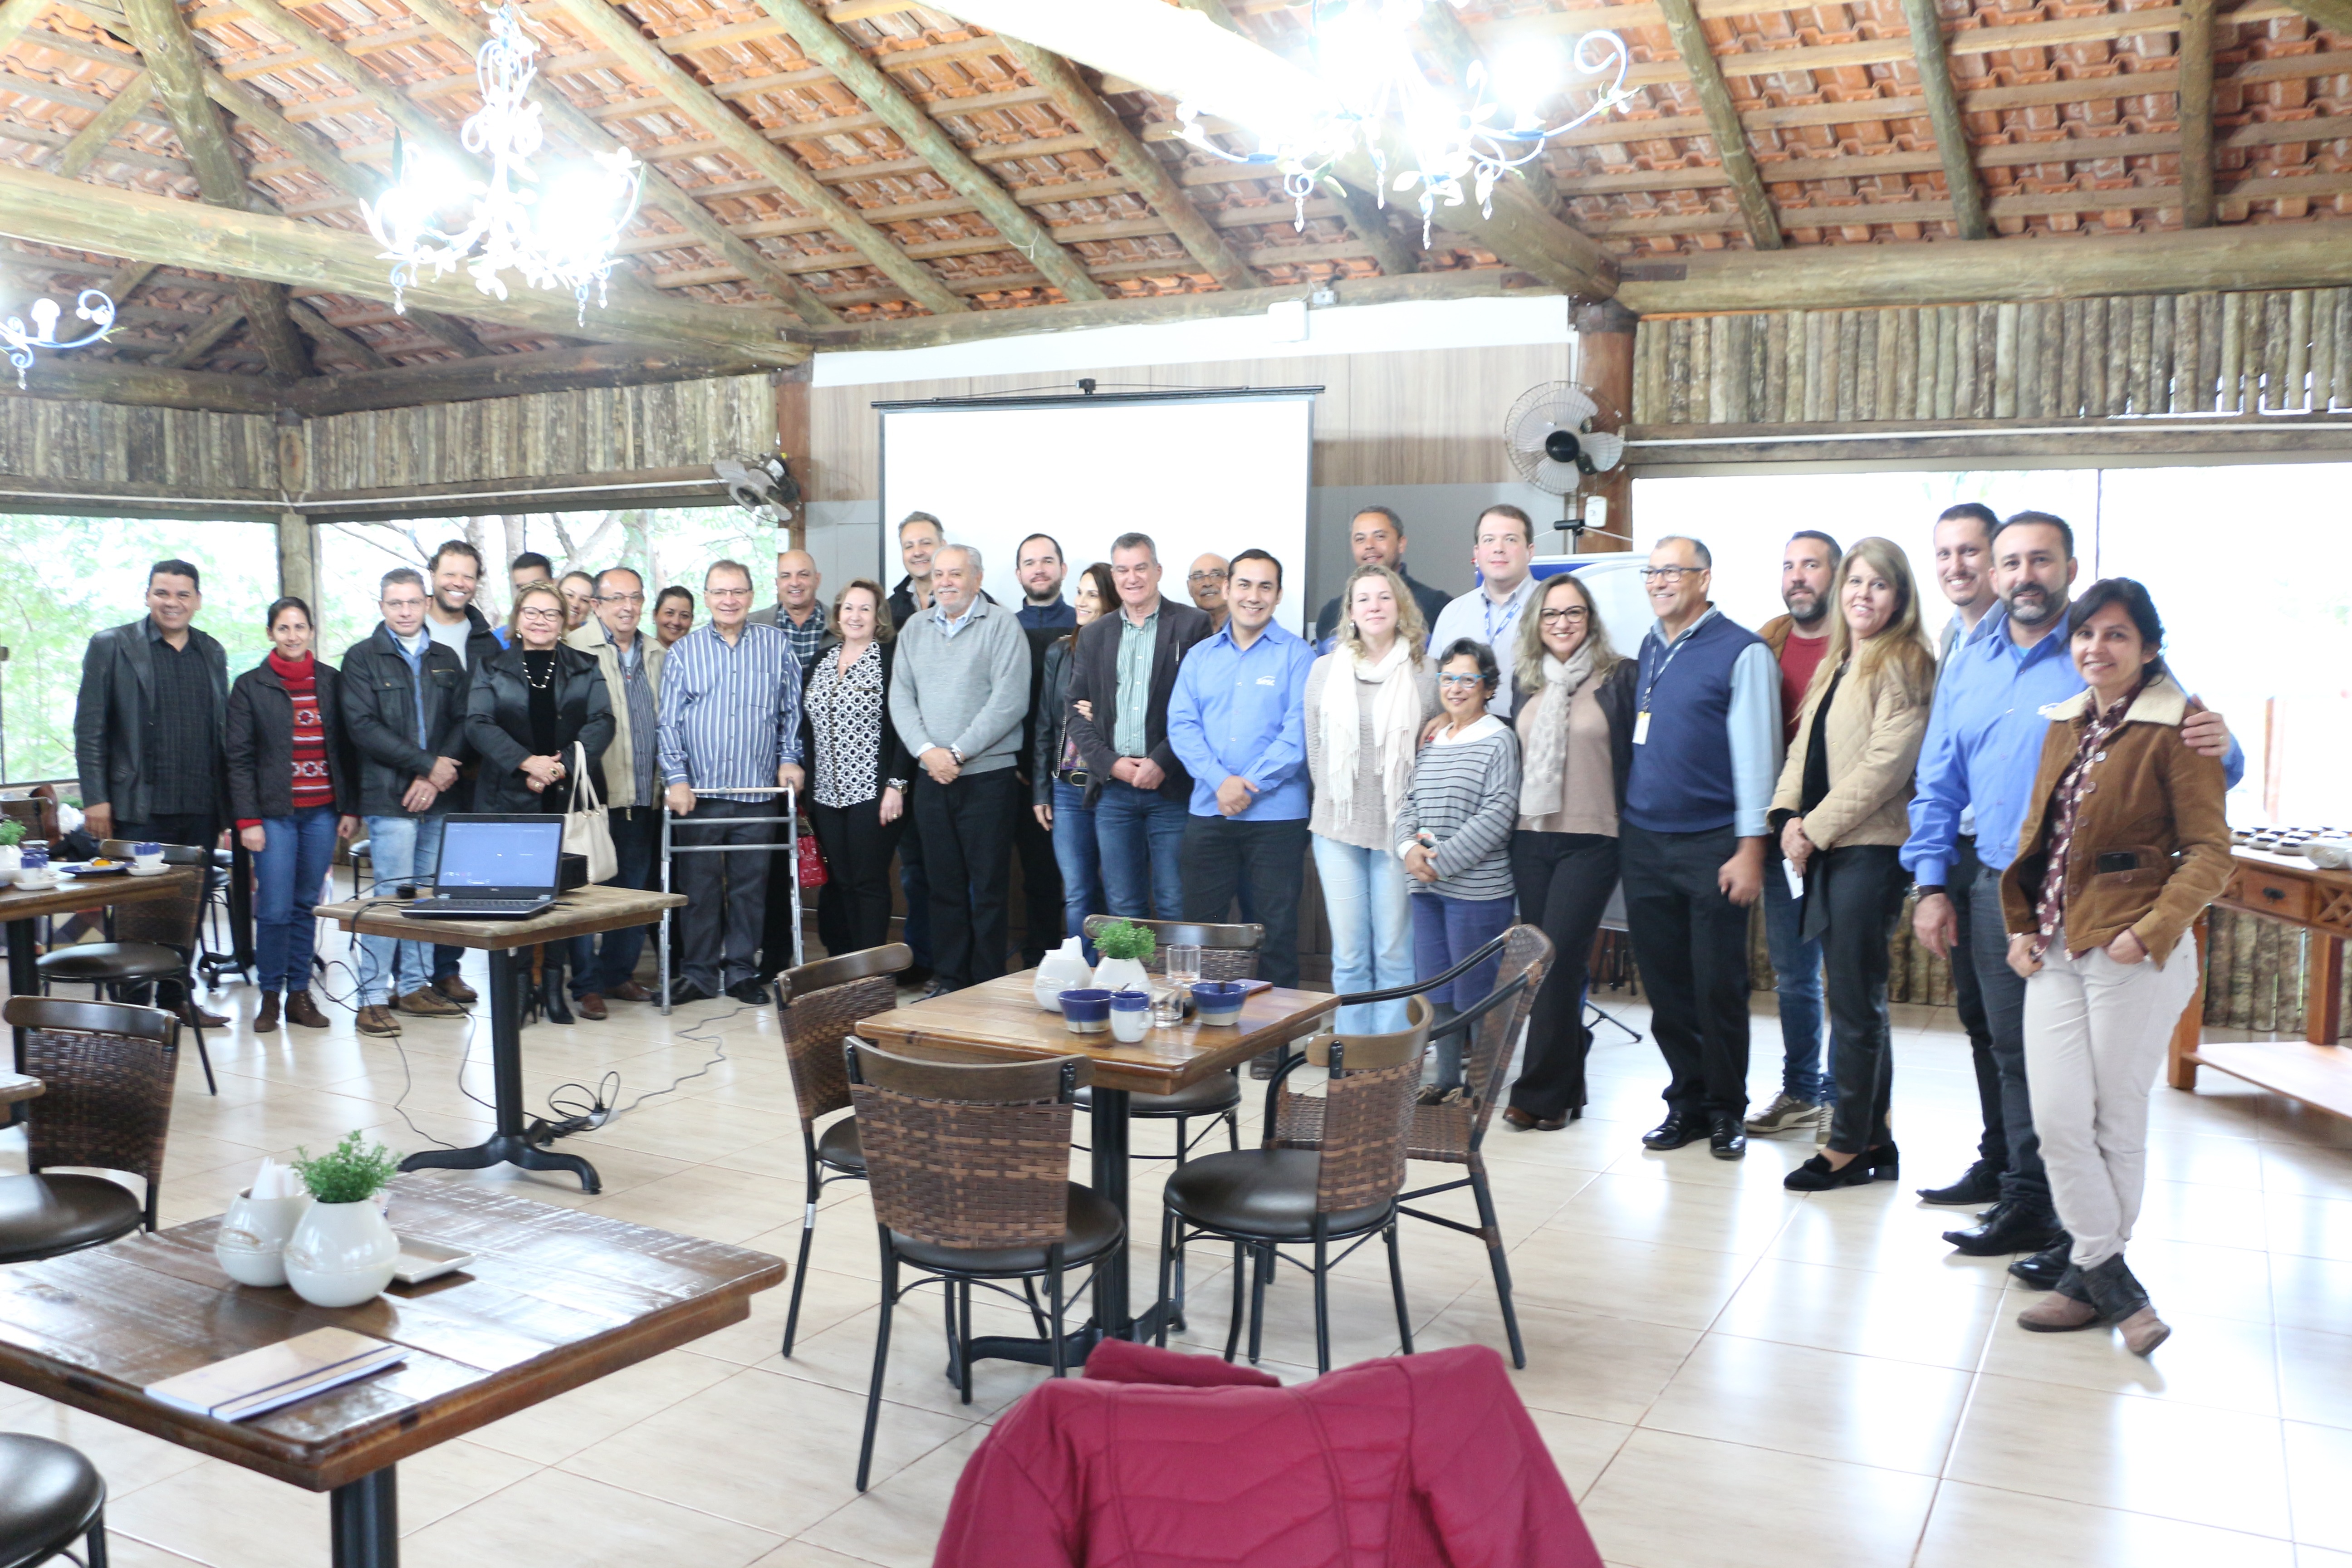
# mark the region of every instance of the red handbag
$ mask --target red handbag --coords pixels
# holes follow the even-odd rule
[[[803,823],[797,841],[797,875],[799,886],[806,891],[823,888],[829,881],[829,873],[820,847],[814,836]]]

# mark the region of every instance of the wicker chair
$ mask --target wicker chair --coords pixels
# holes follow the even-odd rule
[[[1391,1034],[1317,1037],[1304,1053],[1286,1057],[1269,1092],[1286,1091],[1288,1074],[1310,1060],[1331,1069],[1322,1107],[1328,1137],[1313,1152],[1274,1147],[1206,1155],[1173,1172],[1165,1186],[1160,1282],[1163,1299],[1186,1239],[1204,1236],[1231,1241],[1234,1247],[1233,1316],[1223,1356],[1234,1359],[1243,1322],[1243,1263],[1255,1260],[1249,1315],[1249,1359],[1258,1361],[1265,1295],[1276,1261],[1291,1261],[1312,1275],[1318,1373],[1330,1369],[1328,1289],[1328,1271],[1377,1233],[1386,1246],[1402,1352],[1413,1351],[1396,1234],[1397,1198],[1406,1175],[1406,1151],[1433,1013],[1425,998],[1408,1003],[1408,1028]],[[1311,1265],[1286,1258],[1278,1249],[1285,1243],[1313,1246]],[[1354,1242],[1333,1258],[1330,1242]]]
[[[1165,975],[1165,949],[1173,944],[1192,944],[1202,948],[1202,979],[1218,981],[1255,979],[1264,927],[1255,924],[1217,924],[1137,920],[1131,922],[1152,931],[1158,944],[1144,966],[1151,973]],[[1189,1121],[1197,1117],[1211,1119],[1212,1128],[1203,1128],[1202,1137],[1221,1120],[1228,1128],[1230,1148],[1238,1149],[1239,1080],[1230,1070],[1171,1094],[1131,1093],[1129,1120],[1173,1120],[1177,1122],[1174,1161],[1181,1165],[1199,1139],[1189,1136]],[[1116,917],[1095,915],[1086,918],[1085,930],[1089,942]],[[1081,1089],[1077,1103],[1084,1109],[1091,1106],[1090,1091]]]
[[[30,1261],[100,1245],[142,1227],[155,1229],[176,1066],[179,1019],[163,1010],[115,1004],[31,996],[10,998],[0,1017],[25,1031],[24,1069],[45,1084],[43,1094],[28,1103],[28,1175],[0,1178],[0,1263]],[[136,1173],[145,1184],[144,1206],[122,1185],[104,1176],[79,1173],[43,1174],[51,1166],[85,1167]]]
[[[1428,989],[1500,952],[1495,984],[1486,998],[1448,1023],[1467,1030],[1465,1067],[1465,1095],[1458,1100],[1415,1107],[1409,1152],[1411,1159],[1464,1166],[1466,1176],[1403,1193],[1398,1200],[1402,1214],[1482,1239],[1486,1245],[1514,1364],[1525,1368],[1525,1351],[1513,1304],[1510,1277],[1481,1147],[1496,1109],[1507,1093],[1507,1072],[1555,951],[1552,942],[1538,927],[1517,924],[1446,974],[1410,987],[1344,999],[1349,1002],[1386,1000]],[[1292,1149],[1321,1148],[1324,1102],[1284,1090],[1270,1097],[1267,1146]],[[1479,1222],[1475,1226],[1409,1206],[1411,1203],[1466,1186],[1473,1194]]]
[[[184,1015],[194,1036],[209,1093],[218,1092],[194,1002],[194,963],[200,951],[200,927],[205,912],[211,854],[200,847],[164,845],[163,858],[168,867],[196,869],[193,877],[182,876],[183,890],[174,897],[117,906],[111,912],[112,942],[76,944],[54,950],[37,960],[45,994],[50,983],[90,984],[95,999],[113,989],[119,1001],[123,987],[177,981],[189,1005]],[[133,851],[131,842],[109,839],[102,843],[104,854],[127,860]]]
[[[103,1478],[85,1455],[63,1443],[23,1433],[0,1434],[0,1563],[8,1568],[31,1568],[66,1552],[78,1539],[84,1542],[87,1568],[107,1568],[108,1560],[103,1513],[108,1493]]]
[[[856,1116],[841,1117],[819,1133],[816,1120],[852,1108],[844,1057],[845,1043],[860,1020],[896,1006],[896,977],[912,963],[908,947],[897,943],[831,957],[784,971],[778,979],[786,1053],[803,1134],[806,1176],[803,1226],[782,1348],[784,1358],[793,1354],[820,1191],[830,1181],[866,1180],[866,1167]]]
[[[947,1329],[953,1370],[964,1404],[971,1403],[971,1285],[1010,1294],[997,1280],[1019,1279],[1024,1285],[1045,1279],[1051,1316],[1039,1318],[1055,1377],[1066,1373],[1065,1270],[1112,1254],[1124,1235],[1124,1219],[1115,1206],[1090,1189],[1068,1181],[1068,1128],[1075,1093],[1092,1065],[1078,1056],[1017,1063],[956,1064],[896,1056],[853,1040],[846,1052],[850,1090],[862,1134],[880,1241],[882,1277],[875,1360],[856,1479],[860,1491],[866,1486],[887,1366],[894,1307],[903,1294],[936,1278],[947,1291]],[[901,1288],[898,1280],[902,1263],[924,1276]]]

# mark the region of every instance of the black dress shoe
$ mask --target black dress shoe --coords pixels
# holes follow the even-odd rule
[[[1708,1135],[1707,1124],[1703,1118],[1695,1113],[1673,1112],[1656,1127],[1643,1135],[1641,1141],[1645,1148],[1660,1152],[1678,1149]]]
[[[2062,1230],[2052,1245],[2028,1258],[2019,1259],[2009,1265],[2008,1272],[2033,1290],[2053,1289],[2070,1267],[2072,1237]]]
[[[756,977],[749,977],[726,989],[728,996],[741,1004],[751,1005],[764,1005],[772,999],[766,985]]]
[[[1990,1161],[1979,1159],[1958,1180],[1944,1187],[1916,1189],[1917,1194],[1926,1204],[1939,1205],[1968,1206],[1993,1204],[2000,1196],[2000,1170]]]
[[[672,982],[669,993],[669,1003],[674,1006],[712,999],[712,994],[688,980],[679,978]]]
[[[1977,1226],[1945,1232],[1942,1238],[1965,1256],[1989,1257],[2021,1252],[2038,1252],[2053,1244],[2064,1233],[2047,1206],[2010,1199],[1997,1205],[1991,1216]]]
[[[1712,1114],[1709,1137],[1710,1153],[1718,1160],[1736,1160],[1744,1157],[1747,1142],[1743,1113],[1717,1111]]]

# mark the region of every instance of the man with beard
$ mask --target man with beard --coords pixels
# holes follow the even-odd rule
[[[1349,523],[1349,549],[1355,565],[1382,565],[1396,573],[1421,610],[1424,626],[1433,626],[1452,596],[1412,577],[1406,567],[1405,555],[1407,542],[1405,529],[1397,512],[1384,505],[1370,505],[1355,513]],[[1315,624],[1318,653],[1330,652],[1342,631],[1339,596],[1336,595],[1322,608]]]
[[[1745,1123],[1749,1134],[1769,1135],[1806,1128],[1826,1134],[1833,1089],[1822,1070],[1823,955],[1820,941],[1802,938],[1802,902],[1790,891],[1776,841],[1769,846],[1763,896],[1769,950],[1776,978],[1778,1009],[1784,1050],[1782,1087],[1773,1102]],[[1843,553],[1832,535],[1807,529],[1793,535],[1785,547],[1780,589],[1787,612],[1758,629],[1778,664],[1784,749],[1793,740],[1806,692],[1829,645],[1834,580]]]
[[[1050,534],[1034,533],[1019,542],[1014,570],[1024,596],[1016,615],[1031,655],[1029,705],[1015,769],[1021,786],[1013,829],[1015,851],[1021,865],[1024,903],[1023,949],[1024,967],[1035,968],[1047,950],[1057,945],[1064,920],[1063,884],[1050,831],[1027,806],[1034,783],[1026,774],[1034,748],[1038,692],[1048,647],[1077,627],[1076,609],[1061,596],[1068,567],[1058,541]]]
[[[503,649],[499,635],[474,602],[482,571],[479,552],[465,540],[453,538],[441,542],[428,564],[431,587],[425,624],[434,641],[454,652],[467,678]],[[460,975],[461,946],[433,945],[431,990],[457,1006],[470,1005],[479,995]],[[462,725],[459,731],[461,777],[442,797],[438,807],[446,813],[471,811],[476,757],[463,741]]]
[[[2033,1129],[2023,1050],[2024,982],[2008,965],[2006,923],[2000,906],[2000,876],[2015,856],[2049,721],[2042,710],[2085,689],[2070,656],[2065,628],[2069,590],[2078,570],[2070,526],[2047,512],[2022,511],[2006,520],[1993,536],[1991,581],[2000,606],[1986,615],[1957,651],[1941,682],[1919,763],[1902,863],[1918,885],[1914,933],[1931,951],[1973,965],[1990,1026],[2008,1151],[1998,1202],[1971,1227],[1946,1232],[1943,1238],[1970,1257],[2033,1252],[2011,1270],[2031,1286],[2048,1289],[2066,1268],[2071,1239],[2059,1225]],[[2220,717],[2192,701],[2181,738],[2194,751],[2221,759],[2231,786],[2243,774],[2243,758]],[[1972,810],[1979,869],[1973,887],[1953,885],[1962,813]],[[1959,899],[1971,900],[1970,950],[1954,954]]]

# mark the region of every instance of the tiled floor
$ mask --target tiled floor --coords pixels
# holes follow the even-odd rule
[[[2156,1090],[2150,1194],[2133,1261],[2178,1332],[2148,1363],[2101,1335],[2027,1336],[2011,1320],[2029,1299],[1993,1261],[1958,1258],[1937,1237],[1966,1216],[1916,1205],[1912,1186],[1957,1175],[1974,1144],[1973,1081],[1948,1013],[1899,1016],[1895,1100],[1905,1180],[1805,1198],[1779,1184],[1811,1142],[1759,1140],[1743,1164],[1640,1150],[1663,1075],[1654,1048],[1602,1029],[1588,1118],[1555,1135],[1496,1131],[1490,1148],[1531,1365],[1517,1381],[1608,1560],[1623,1566],[1969,1568],[1993,1563],[2352,1568],[2352,1129],[2211,1074],[2198,1096]],[[932,1300],[919,1296],[892,1368],[872,1491],[851,1485],[876,1311],[871,1213],[858,1185],[827,1192],[794,1359],[777,1355],[786,1292],[760,1297],[751,1321],[447,1445],[402,1468],[401,1518],[413,1568],[512,1563],[795,1568],[925,1563],[957,1475],[990,1421],[1043,1374],[984,1363],[967,1408],[941,1379]],[[617,1004],[612,1021],[526,1033],[530,1096],[617,1071],[623,1101],[701,1067],[719,1042],[728,1059],[569,1146],[592,1155],[607,1184],[601,1198],[514,1172],[483,1178],[535,1196],[788,1256],[798,1241],[802,1158],[773,1012],[706,1004],[672,1016]],[[363,1127],[404,1151],[484,1133],[488,1043],[456,1025],[411,1019],[400,1050],[353,1037],[341,1010],[336,1029],[217,1041],[218,1099],[184,1070],[162,1206],[168,1224],[215,1213],[260,1157]],[[326,1500],[31,1397],[0,1396],[0,1426],[56,1435],[85,1448],[109,1476],[117,1564],[287,1568],[326,1562]],[[1461,1237],[1412,1226],[1403,1240],[1419,1345],[1502,1342],[1482,1250]],[[1349,1263],[1333,1292],[1335,1351],[1343,1362],[1392,1352],[1394,1321],[1377,1249]],[[1273,1296],[1267,1363],[1288,1378],[1312,1366],[1307,1290],[1288,1280]],[[1192,1341],[1222,1346],[1228,1279],[1196,1253]],[[1764,998],[1756,1023],[1759,1098],[1775,1088],[1779,1035]],[[1148,1163],[1137,1169],[1140,1228],[1157,1234]],[[250,1016],[250,990],[215,1002]]]

